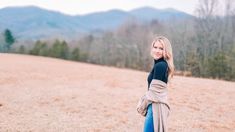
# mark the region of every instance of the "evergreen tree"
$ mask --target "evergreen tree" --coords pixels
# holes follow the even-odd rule
[[[9,50],[14,42],[15,42],[15,38],[13,37],[12,32],[8,29],[7,28],[4,32],[4,36],[5,42],[4,49],[5,51],[9,51]]]
[[[32,50],[30,50],[30,54],[34,55],[38,55],[39,53],[40,48],[42,43],[41,42],[39,39],[38,42],[37,40]]]
[[[73,50],[71,54],[71,59],[77,61],[81,60],[80,59],[80,49],[78,47],[74,49]]]
[[[208,60],[208,70],[209,76],[212,76],[214,78],[220,78],[218,79],[226,78],[226,77],[231,70],[232,69],[228,66],[228,62],[226,57],[224,53],[222,52],[215,55],[215,56],[209,59]]]
[[[60,58],[60,50],[61,52],[60,41],[59,40],[55,40],[55,41],[52,46],[50,50],[50,56],[53,57]]]
[[[68,45],[66,41],[64,41],[60,44],[61,46],[61,50],[60,57],[64,59],[68,59],[69,51]]]
[[[58,58],[67,59],[68,59],[69,51],[69,49],[66,41],[61,42],[58,40],[56,40],[53,44],[50,50],[50,56]]]

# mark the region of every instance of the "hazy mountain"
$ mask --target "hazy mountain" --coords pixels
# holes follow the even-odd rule
[[[98,12],[85,15],[79,15],[73,16],[64,14],[59,12],[48,10],[33,6],[27,6],[23,7],[9,7],[0,9],[0,32],[7,28],[13,31],[14,35],[21,39],[35,39],[55,37],[64,37],[71,38],[78,37],[82,34],[97,30],[111,30],[118,27],[126,21],[131,20],[146,22],[150,21],[154,19],[165,20],[169,19],[173,17],[177,19],[193,17],[185,13],[172,9],[159,10],[158,9],[147,7],[140,8],[127,12],[119,10],[111,10],[104,12]]]
[[[126,12],[119,10],[111,10],[109,11],[103,12],[99,12],[86,15],[85,15],[81,17],[79,15],[79,18],[83,18],[79,20],[83,22],[81,23],[86,23],[86,24],[90,30],[99,29],[110,29],[115,28],[120,25],[127,20],[131,18],[134,18],[134,16],[133,16],[127,12]]]
[[[165,20],[173,18],[175,19],[179,19],[193,17],[191,16],[190,15],[180,11],[176,10],[172,8],[162,9],[157,9],[149,7],[144,7],[142,8],[135,9],[131,11],[130,10],[130,14],[134,16],[140,20],[143,21],[150,21],[154,19]]]
[[[29,38],[32,37],[37,39],[38,38],[50,36],[55,35],[59,35],[75,33],[86,31],[83,27],[74,17],[57,12],[42,9],[37,7],[31,6],[27,7],[11,7],[0,10],[0,29],[10,28],[15,34],[19,34],[17,36]],[[74,28],[74,27],[78,27],[79,28]]]

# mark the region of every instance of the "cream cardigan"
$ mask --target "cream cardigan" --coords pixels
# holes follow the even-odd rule
[[[147,109],[148,105],[152,103],[153,118],[154,124],[154,131],[157,132],[167,132],[167,119],[169,115],[170,109],[167,97],[167,84],[161,80],[153,79],[150,84],[150,88],[149,89],[141,98],[138,103],[137,108],[138,113],[139,113],[144,116],[146,116],[147,112]]]

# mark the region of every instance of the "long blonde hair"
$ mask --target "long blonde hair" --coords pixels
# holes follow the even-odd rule
[[[164,60],[166,60],[169,69],[168,70],[168,79],[171,79],[173,77],[174,71],[174,65],[173,58],[172,47],[170,42],[166,37],[162,36],[159,36],[155,37],[152,43],[152,47],[151,47],[152,49],[154,45],[157,41],[161,43],[162,43],[163,47],[163,56]]]

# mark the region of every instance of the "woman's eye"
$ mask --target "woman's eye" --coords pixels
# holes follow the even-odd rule
[[[163,50],[163,48],[159,47],[153,47],[154,49],[158,49]]]

